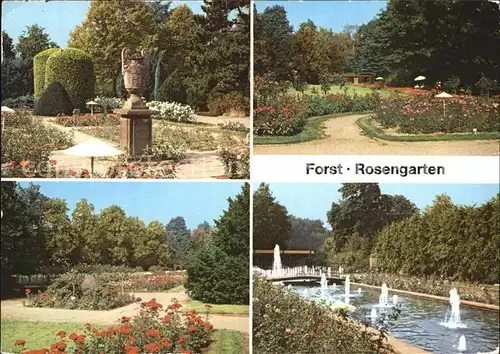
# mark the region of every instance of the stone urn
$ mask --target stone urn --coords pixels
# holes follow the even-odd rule
[[[133,109],[148,110],[148,108],[141,97],[145,90],[147,84],[150,67],[150,56],[148,51],[144,50],[140,53],[133,53],[133,55],[127,47],[122,50],[122,73],[124,81],[124,86],[129,95],[129,97],[122,109]]]

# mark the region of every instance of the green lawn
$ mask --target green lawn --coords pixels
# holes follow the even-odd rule
[[[363,131],[364,135],[368,136],[368,137],[391,141],[405,141],[409,142],[420,141],[442,141],[465,140],[481,140],[500,139],[500,132],[487,132],[474,134],[472,133],[433,134],[411,135],[392,135],[388,134],[383,130],[373,124],[373,118],[369,117],[365,117],[357,120],[357,124]]]
[[[25,340],[26,344],[23,350],[32,349],[40,349],[45,347],[49,347],[59,339],[55,334],[62,329],[68,333],[74,332],[78,334],[83,334],[83,324],[40,322],[19,321],[11,320],[1,320],[1,351],[11,353],[16,350],[14,342],[19,339]],[[230,330],[217,330],[214,336],[214,342],[211,347],[210,354],[239,354],[244,353],[244,346],[245,348],[243,333]]]
[[[217,331],[214,337],[214,342],[211,347],[209,354],[240,354],[248,352],[245,347],[244,337],[243,333],[237,331],[229,330],[223,330],[221,331]]]
[[[210,310],[210,314],[249,314],[249,305],[238,305],[216,304],[211,304],[212,308]],[[193,309],[203,314],[206,310],[205,305],[206,303],[194,300],[191,300],[187,303],[182,303],[185,310],[191,310]]]
[[[299,143],[321,139],[326,137],[324,123],[325,122],[330,119],[355,114],[364,114],[370,112],[358,112],[354,113],[350,112],[349,113],[335,114],[308,118],[306,125],[303,130],[303,131],[298,134],[291,136],[254,136],[254,145],[277,144],[288,144]]]

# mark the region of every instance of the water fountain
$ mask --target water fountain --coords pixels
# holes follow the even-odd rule
[[[287,289],[290,290],[292,289],[292,285],[290,284],[288,284]]]
[[[274,250],[273,268],[272,273],[273,277],[276,277],[282,275],[282,270],[283,272],[280,254],[280,249],[279,245],[276,244]]]
[[[322,273],[321,276],[320,284],[321,286],[321,290],[326,290],[328,287],[328,283],[325,273]]]
[[[328,267],[327,269],[328,277],[331,277],[331,267]]]
[[[445,321],[440,323],[445,327],[453,329],[460,328],[467,328],[466,324],[460,322],[460,297],[456,288],[452,288],[449,293],[449,300],[451,307],[451,313],[449,318],[445,318]]]
[[[334,282],[332,285],[332,287],[335,291],[337,287],[337,286]]]
[[[462,352],[467,350],[466,343],[466,339],[464,335],[461,335],[460,339],[459,337],[459,343],[457,349],[457,350]]]
[[[377,316],[377,311],[374,307],[373,309],[372,307],[371,312],[369,316],[372,320],[375,320],[376,319],[378,315]]]
[[[362,289],[360,288],[358,288],[357,291],[358,294],[361,294],[362,293]]]
[[[386,284],[387,283],[383,283],[381,287],[381,293],[379,298],[379,302],[378,306],[381,307],[386,307],[388,304],[388,288]]]
[[[395,305],[398,301],[398,295],[394,294],[392,298],[393,305],[394,303]]]
[[[350,295],[350,276],[348,275],[346,275],[345,280],[345,292],[346,302],[347,302]]]

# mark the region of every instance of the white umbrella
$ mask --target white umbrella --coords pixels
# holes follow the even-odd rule
[[[422,81],[426,79],[426,77],[424,76],[418,76],[413,80],[416,81]]]
[[[437,98],[443,98],[443,113],[445,116],[445,101],[444,99],[453,97],[453,96],[443,91],[444,92],[440,92],[442,93],[436,95],[436,96],[433,97]]]
[[[120,150],[102,141],[96,139],[92,139],[80,144],[78,144],[63,151],[66,155],[80,156],[91,157],[91,172],[93,175],[94,165],[94,157],[115,156],[122,154]]]
[[[4,113],[15,113],[15,110],[12,109],[6,106],[1,106],[1,112]]]
[[[94,114],[93,107],[99,105],[99,104],[93,101],[90,101],[85,104],[91,107],[91,115],[93,115]]]
[[[383,77],[380,77],[380,76],[375,79],[376,80],[383,80]]]

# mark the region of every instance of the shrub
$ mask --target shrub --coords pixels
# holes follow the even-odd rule
[[[230,121],[228,122],[223,122],[218,124],[218,125],[221,129],[228,130],[236,131],[241,132],[249,132],[250,129],[243,123],[241,122],[234,122]]]
[[[376,119],[384,128],[396,128],[398,132],[410,134],[427,134],[440,132],[445,133],[470,133],[475,129],[480,132],[493,132],[500,130],[500,122],[498,118],[500,114],[499,101],[483,99],[470,96],[457,96],[446,99],[446,114],[445,114],[442,100],[436,99],[431,96],[420,95],[407,97],[392,96],[385,100],[377,110]]]
[[[39,99],[47,87],[45,75],[46,75],[46,64],[49,57],[53,54],[62,50],[59,48],[51,48],[43,51],[37,54],[33,59],[34,88],[34,95],[35,99]]]
[[[250,179],[250,159],[249,136],[248,134],[245,139],[239,139],[238,137],[230,136],[225,136],[221,142],[221,146],[218,151],[219,158],[225,166],[225,175],[231,179]]]
[[[120,108],[124,105],[125,101],[124,99],[114,97],[98,96],[93,100],[93,101],[99,104],[105,114],[116,109]]]
[[[301,100],[296,100],[290,97],[284,97],[281,102],[280,102],[274,106],[258,107],[254,109],[253,119],[254,129],[254,133],[258,135],[287,136],[296,134],[302,131],[306,123],[306,119],[309,114],[307,106],[307,103]]]
[[[10,108],[27,108],[29,109],[34,108],[35,104],[34,100],[34,96],[30,95],[24,95],[26,96],[21,96],[14,98],[9,98],[2,101],[2,106],[6,106]]]
[[[2,135],[2,140],[1,159],[2,163],[13,163],[16,167],[22,162],[25,166],[29,164],[39,164],[48,162],[51,151],[64,149],[73,145],[73,134],[65,133],[58,129],[44,124],[40,118],[33,118],[31,114],[26,112],[17,112],[5,119],[5,129]],[[2,176],[4,171],[2,170]]]
[[[57,342],[51,345],[51,352],[84,353],[155,353],[164,352],[188,354],[199,353],[210,345],[213,332],[213,326],[209,321],[209,312],[208,308],[205,316],[200,315],[194,310],[182,315],[180,310],[182,305],[176,301],[165,309],[166,315],[160,315],[164,307],[153,299],[146,302],[142,302],[139,313],[132,318],[124,316],[117,321],[117,325],[102,329],[94,327],[90,324],[86,324],[84,334],[68,333],[60,331],[56,334],[58,337]],[[21,348],[26,344],[26,340],[18,339],[15,344]],[[35,353],[47,353],[46,349],[29,351]]]
[[[178,122],[182,122],[187,123],[196,121],[196,117],[194,111],[189,106],[185,105],[175,102],[168,102],[152,101],[147,103],[147,106],[153,109],[155,109],[158,111],[153,116],[154,119],[163,119]]]
[[[290,88],[291,84],[287,82],[279,82],[272,79],[273,78],[266,75],[264,76],[258,76],[254,78],[254,103],[255,107],[264,106],[269,106],[276,105],[284,97],[286,93]]]
[[[208,106],[210,113],[217,115],[222,115],[227,113],[236,112],[240,112],[245,114],[245,115],[249,114],[249,98],[245,97],[240,93],[236,92],[232,92],[230,93],[221,95],[214,98],[209,101]]]
[[[346,317],[343,312],[335,313],[328,308],[308,301],[291,292],[286,291],[263,280],[257,278],[253,283],[253,344],[256,351],[260,353],[291,353],[340,354],[363,353],[369,354],[388,353],[395,353],[392,349],[381,340],[382,332],[377,336],[365,326]]]
[[[184,283],[187,278],[186,272],[173,272],[166,274],[159,275],[139,276],[135,276],[130,278],[124,285],[128,291],[145,291],[149,292],[162,291],[166,291],[181,285]]]
[[[95,278],[94,285],[86,288],[82,286],[85,276],[74,272],[70,272],[59,275],[49,287],[46,291],[36,294],[32,294],[27,290],[27,297],[23,304],[28,307],[44,307],[74,309],[95,310],[107,310],[124,306],[135,301],[135,297],[125,293],[120,293],[117,289],[112,287],[108,284]]]
[[[68,115],[72,114],[74,108],[72,103],[67,92],[63,86],[58,82],[52,82],[47,88],[36,103],[34,113],[35,115],[46,116]]]
[[[345,113],[352,112],[361,112],[375,109],[379,105],[380,96],[375,93],[374,94],[364,95],[359,95],[355,94],[351,97],[344,94],[335,94],[324,96],[315,96],[311,95],[307,96],[307,100],[310,113],[313,116],[320,116],[324,115]]]
[[[62,49],[49,56],[46,63],[45,78],[46,86],[53,82],[59,82],[65,88],[74,107],[83,111],[87,111],[86,102],[94,96],[94,86],[95,82],[94,73],[94,66],[91,57],[82,51],[77,49],[69,48],[67,49]]]

